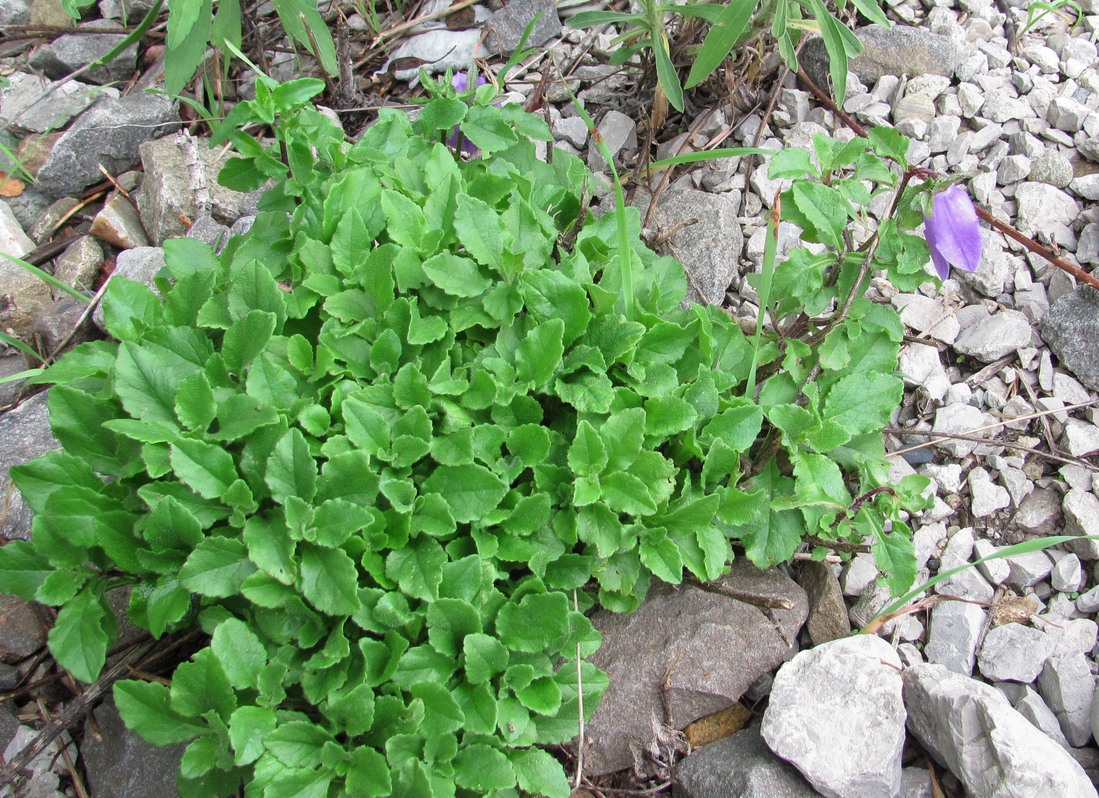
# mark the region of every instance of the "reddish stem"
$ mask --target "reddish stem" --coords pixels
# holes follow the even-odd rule
[[[1026,236],[1013,227],[997,219],[981,207],[975,205],[978,217],[986,222],[994,228],[1063,271],[1094,288],[1099,290],[1099,277],[1089,273],[1077,266],[1058,257],[1048,248],[1031,238]],[[849,115],[837,106],[833,100],[811,80],[803,68],[799,67],[797,76],[813,95],[841,119],[852,131],[864,138],[868,137],[866,129]]]

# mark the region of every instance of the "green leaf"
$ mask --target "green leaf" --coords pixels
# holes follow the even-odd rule
[[[146,625],[155,638],[159,639],[169,627],[183,619],[191,607],[191,592],[180,585],[177,578],[173,576],[165,576],[155,586],[147,583],[135,587],[131,599],[131,618],[135,614],[133,608],[136,596],[145,602],[144,614]]]
[[[425,715],[420,729],[424,735],[430,737],[456,731],[462,728],[465,719],[461,710],[444,685],[432,682],[423,682],[412,686],[410,691],[413,698],[424,701]]]
[[[178,7],[187,11],[187,16],[183,18],[191,23],[184,25],[174,44],[169,43],[165,53],[165,91],[172,96],[180,94],[202,62],[209,40],[208,32],[212,21],[212,0],[175,0],[169,3],[169,8]]]
[[[798,179],[808,175],[819,177],[819,170],[811,163],[809,151],[796,147],[788,147],[772,155],[768,170],[768,177],[773,180],[778,179]]]
[[[4,587],[4,591],[16,594],[28,601],[35,600],[37,592],[47,578],[54,570],[49,561],[30,541],[13,540],[0,547],[0,582]]]
[[[173,673],[171,689],[171,704],[174,709],[187,716],[198,717],[212,711],[224,721],[228,721],[237,706],[236,696],[225,672],[211,648],[204,648],[195,654],[190,661],[180,664]]]
[[[48,634],[49,648],[57,662],[79,680],[86,683],[92,683],[97,679],[106,660],[106,654],[110,639],[107,628],[116,628],[117,624],[111,611],[92,585],[83,589],[59,611],[53,627]]]
[[[591,319],[590,303],[587,294],[579,284],[561,272],[544,268],[524,272],[519,283],[519,289],[529,314],[537,323],[559,318],[564,323],[563,342],[567,347],[584,333]]]
[[[454,779],[459,786],[486,794],[489,790],[506,789],[515,786],[516,778],[513,768],[503,752],[486,744],[478,743],[466,747],[459,751],[454,760]]]
[[[319,725],[306,720],[292,720],[281,724],[264,736],[263,741],[265,748],[286,766],[297,768],[309,768],[318,766],[321,762],[321,748],[332,739],[331,734]]]
[[[835,249],[840,249],[844,246],[842,236],[847,224],[849,206],[835,190],[822,184],[805,181],[796,181],[791,188],[791,194],[794,206],[804,217],[821,242]]]
[[[176,396],[175,411],[181,423],[189,430],[204,431],[217,415],[217,403],[210,383],[205,373],[198,371],[189,375],[181,382]],[[177,440],[174,436],[166,442]]]
[[[562,697],[560,688],[552,677],[539,677],[524,687],[515,690],[516,696],[523,705],[532,711],[542,715],[555,716],[561,707]]]
[[[891,414],[899,405],[903,392],[903,382],[888,374],[859,372],[845,376],[828,391],[824,404],[824,415],[827,420],[838,423],[854,435],[879,430],[886,425]]]
[[[698,417],[698,413],[692,405],[684,399],[674,396],[657,396],[647,399],[645,403],[646,419],[645,431],[647,435],[662,439],[670,437],[678,433],[685,432],[693,427]]]
[[[762,410],[756,405],[747,403],[725,409],[712,421],[703,428],[701,436],[704,440],[714,440],[719,439],[734,450],[741,452],[747,451],[755,441],[761,428],[763,417]]]
[[[358,594],[358,572],[354,562],[342,549],[327,548],[303,542],[299,547],[301,559],[300,587],[305,598],[320,611],[333,616],[351,615],[360,609]]]
[[[261,670],[267,663],[267,653],[258,637],[248,624],[236,618],[229,618],[218,625],[212,636],[211,648],[222,666],[231,684],[238,689],[255,688]]]
[[[445,251],[437,254],[422,263],[424,273],[433,284],[451,296],[465,298],[480,297],[493,283],[482,274],[476,262],[467,258]]]
[[[428,627],[428,639],[432,646],[441,653],[457,657],[462,648],[465,637],[482,631],[481,619],[476,609],[469,602],[452,598],[439,598],[428,606],[426,615]]]
[[[478,464],[468,464],[456,466],[440,466],[423,482],[423,491],[440,494],[447,502],[456,521],[463,523],[479,520],[498,506],[508,489],[507,484],[486,468]]]
[[[568,379],[558,378],[554,384],[554,390],[561,399],[582,413],[605,413],[610,410],[614,397],[613,384],[606,374],[583,373],[579,375],[572,375]]]
[[[173,470],[182,482],[204,498],[211,499],[221,498],[239,477],[232,455],[223,448],[192,439],[181,439],[170,447],[170,460]]]
[[[159,683],[133,680],[115,682],[113,690],[116,706],[126,725],[146,741],[154,745],[165,746],[188,741],[209,731],[207,724],[184,716],[170,707],[170,695],[168,687]]]
[[[465,117],[469,106],[460,100],[451,98],[435,98],[422,107],[418,123],[421,128],[429,134],[439,131],[448,131],[462,121]]]
[[[387,233],[394,242],[419,252],[427,232],[427,226],[422,208],[411,199],[396,191],[383,189],[380,195],[380,203],[387,220]]]
[[[608,472],[601,479],[603,499],[612,510],[636,516],[650,515],[656,512],[657,506],[649,486],[635,475],[625,472]]]
[[[389,578],[397,581],[403,591],[410,596],[426,601],[433,601],[439,597],[439,586],[442,580],[443,566],[448,560],[446,553],[434,539],[421,535],[402,548],[391,551],[386,558],[385,572]]]
[[[571,786],[562,766],[549,752],[538,748],[528,749],[514,749],[507,751],[520,788],[531,795],[541,795],[547,798],[570,798]]]
[[[529,331],[520,343],[516,353],[516,368],[518,380],[530,382],[536,389],[544,388],[560,368],[564,349],[563,341],[564,323],[561,319],[552,319],[535,326]]]
[[[161,298],[145,285],[121,276],[116,276],[111,279],[103,298],[102,304],[104,325],[108,333],[119,340],[138,340],[145,329],[157,325],[162,319],[164,306]]]
[[[749,22],[759,4],[759,0],[735,0],[725,6],[707,34],[695,60],[685,85],[689,89],[699,84],[715,70],[727,57],[746,31]]]
[[[229,738],[234,751],[234,763],[240,766],[248,765],[256,761],[266,749],[263,743],[263,737],[278,726],[275,711],[267,708],[254,706],[241,706],[229,717]]]
[[[507,667],[509,658],[507,649],[495,636],[478,633],[473,633],[466,636],[463,641],[464,666],[467,680],[474,685],[488,682]]]
[[[176,427],[175,400],[181,381],[198,367],[171,351],[147,342],[139,347],[129,342],[123,342],[119,348],[114,370],[114,386],[123,406],[131,416],[143,420],[161,422],[172,428]]]
[[[278,321],[276,314],[261,310],[252,310],[243,317],[233,322],[225,334],[221,350],[227,366],[231,371],[239,373],[267,347]]]
[[[679,584],[682,580],[682,572],[684,564],[682,553],[674,541],[664,535],[659,542],[653,542],[649,540],[642,540],[639,547],[641,561],[656,577],[669,584]]]
[[[514,131],[502,118],[498,109],[481,106],[473,106],[469,111],[467,118],[460,128],[462,134],[486,154],[508,148],[515,144],[518,140]]]
[[[389,768],[384,756],[374,749],[361,746],[350,751],[350,761],[346,776],[345,788],[350,798],[379,798],[390,795],[393,789]]]
[[[574,439],[568,451],[568,465],[577,475],[590,476],[601,473],[608,463],[606,448],[600,435],[588,421],[584,420],[579,423]]]
[[[500,271],[503,248],[502,233],[500,227],[500,217],[486,202],[461,192],[457,197],[454,225],[459,241],[468,253],[479,263]]]
[[[180,581],[183,586],[194,592],[210,597],[223,598],[238,594],[242,583],[257,567],[246,558],[245,544],[240,540],[223,537],[211,537],[202,541],[189,556],[180,571]]]
[[[280,439],[266,464],[265,481],[269,488],[275,501],[284,504],[287,498],[293,496],[310,503],[316,494],[317,468],[304,435],[298,428],[292,427]]]
[[[564,593],[554,593],[528,594],[517,603],[509,602],[501,608],[496,621],[496,630],[502,644],[519,651],[539,652],[552,647],[568,630],[568,602]]]

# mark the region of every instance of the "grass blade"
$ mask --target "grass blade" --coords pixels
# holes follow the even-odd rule
[[[41,362],[45,362],[45,359],[40,355],[31,347],[22,341],[0,330],[0,343],[16,348],[25,354]],[[0,380],[0,382],[10,381],[11,378]],[[24,372],[19,373],[24,375]]]
[[[87,296],[30,263],[19,258],[0,252],[0,256],[13,263],[29,273],[37,277],[56,289],[68,294],[73,297],[86,303],[90,300]]]
[[[697,85],[708,76],[724,61],[745,31],[751,18],[759,4],[759,0],[731,0],[707,34],[685,84],[688,89]]]

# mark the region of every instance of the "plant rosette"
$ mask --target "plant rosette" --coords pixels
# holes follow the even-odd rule
[[[880,436],[902,393],[896,370],[902,328],[893,310],[861,298],[870,270],[885,270],[899,286],[924,282],[928,245],[908,232],[921,220],[912,190],[896,194],[893,214],[854,249],[843,231],[868,222],[869,189],[893,191],[908,142],[889,132],[846,145],[818,137],[815,155],[791,150],[774,156],[772,176],[798,178],[781,201],[808,241],[827,245],[822,255],[798,248],[777,267],[766,309],[770,324],[753,342],[719,307],[681,306],[687,290],[683,267],[641,244],[639,213],[625,209],[629,251],[621,251],[617,214],[594,218],[584,205],[590,174],[578,158],[557,150],[549,164],[536,158],[533,140],[552,140],[545,123],[513,106],[495,107],[491,85],[467,99],[436,96],[414,122],[390,110],[353,145],[309,103],[324,85],[309,79],[259,89],[221,129],[241,155],[225,168],[222,181],[245,190],[273,180],[252,230],[217,255],[194,239],[170,239],[155,290],[116,276],[103,298],[105,324],[114,340],[83,344],[46,371],[51,425],[63,447],[11,472],[34,515],[33,538],[0,548],[0,577],[6,590],[60,608],[48,644],[58,663],[84,683],[98,678],[117,628],[107,592],[131,585],[129,617],[156,637],[198,625],[210,641],[162,682],[126,680],[114,689],[125,722],[153,744],[187,743],[179,775],[181,795],[307,796],[569,795],[564,769],[542,746],[571,740],[607,683],[587,661],[600,639],[584,612],[597,605],[624,613],[639,605],[651,581],[715,580],[739,546],[761,568],[790,559],[800,547],[872,540],[877,561],[896,594],[911,586],[915,572],[912,541],[899,513],[922,506],[923,477],[891,482]],[[274,122],[278,142],[265,146],[241,130],[250,121]],[[481,157],[461,157],[444,143],[456,125]],[[622,264],[631,270],[633,306],[624,307]]]

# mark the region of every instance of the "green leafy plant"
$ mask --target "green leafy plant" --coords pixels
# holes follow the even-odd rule
[[[226,70],[242,40],[241,0],[171,0],[167,0],[168,13],[165,58],[165,77],[166,91],[170,96],[181,93],[205,61],[208,47],[212,45],[220,50]],[[292,41],[314,56],[328,75],[337,74],[335,46],[329,27],[319,12],[317,0],[272,0],[273,6],[286,33]],[[96,64],[109,61],[142,37],[159,15],[166,0],[157,0],[136,31]],[[79,19],[83,9],[95,4],[95,0],[62,0],[61,6],[72,18]]]
[[[51,428],[63,447],[11,472],[34,515],[33,538],[0,547],[3,588],[60,609],[48,643],[59,664],[85,683],[99,676],[118,627],[107,594],[128,586],[130,619],[157,637],[197,624],[210,642],[175,669],[170,685],[132,680],[116,684],[115,699],[126,722],[153,744],[188,743],[181,764],[181,795],[305,796],[569,795],[563,767],[541,746],[570,740],[606,685],[606,677],[584,660],[600,642],[585,611],[635,609],[652,581],[715,580],[739,546],[760,567],[787,560],[806,542],[818,548],[868,536],[894,593],[912,585],[914,554],[900,511],[922,507],[923,477],[890,483],[880,435],[902,392],[895,370],[902,329],[894,311],[861,298],[871,272],[884,269],[902,289],[924,281],[927,245],[903,230],[919,222],[920,192],[907,181],[904,139],[887,130],[847,144],[817,137],[814,155],[793,149],[774,156],[771,177],[795,179],[780,206],[825,253],[796,248],[775,270],[754,341],[719,307],[681,307],[687,283],[680,263],[646,249],[634,207],[594,217],[584,205],[590,173],[578,158],[557,150],[548,164],[536,157],[534,142],[552,140],[545,123],[513,106],[496,107],[492,85],[455,93],[447,76],[416,119],[388,110],[354,145],[309,102],[324,86],[311,78],[278,85],[264,79],[217,134],[237,148],[220,181],[245,191],[272,181],[252,230],[217,255],[197,240],[170,239],[156,291],[116,276],[104,294],[104,321],[114,340],[82,344],[36,379],[50,384]],[[865,212],[872,190],[892,192],[890,213],[874,230]],[[266,145],[242,130],[251,122],[273,125],[277,141]],[[446,144],[456,127],[481,153],[468,158]]]
[[[1027,12],[1027,17],[1019,35],[1024,36],[1034,28],[1041,19],[1051,14],[1063,14],[1067,8],[1076,12],[1072,27],[1079,25],[1083,18],[1083,8],[1074,0],[1052,0],[1052,2],[1044,2],[1038,0],[1029,5]]]
[[[862,46],[851,30],[828,9],[825,0],[728,0],[726,4],[708,3],[666,4],[653,0],[641,0],[639,12],[585,11],[571,17],[570,25],[580,28],[609,24],[620,24],[624,29],[614,43],[624,45],[615,51],[611,63],[624,64],[640,52],[651,51],[657,75],[658,90],[677,111],[684,111],[684,91],[700,84],[716,70],[734,50],[765,34],[772,36],[785,63],[793,70],[797,69],[796,45],[805,32],[822,35],[829,58],[833,87],[840,105],[844,102],[849,59],[861,52]],[[669,15],[684,19],[697,18],[712,24],[701,46],[694,50],[694,59],[685,84],[681,80],[671,55],[673,34],[667,24]],[[852,6],[872,21],[888,26],[889,22],[875,0],[851,0]],[[836,6],[841,12],[847,5],[847,0],[838,0]]]

